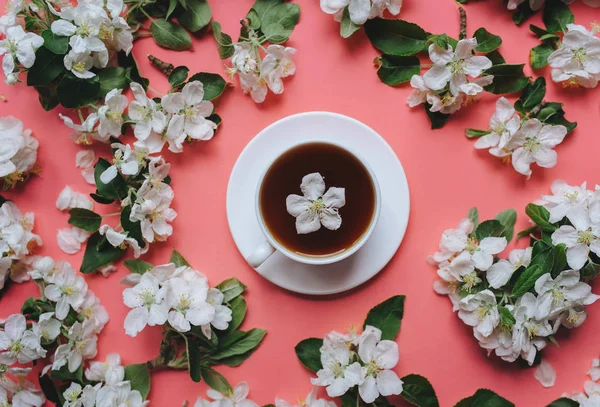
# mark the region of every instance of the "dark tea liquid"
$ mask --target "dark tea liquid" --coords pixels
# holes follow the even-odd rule
[[[375,205],[375,188],[367,170],[355,156],[338,146],[321,142],[313,142],[300,145],[286,152],[276,160],[268,170],[263,181],[259,194],[260,209],[267,228],[278,242],[290,251],[309,256],[323,256],[337,254],[353,246],[367,230],[374,215]],[[324,178],[326,187],[325,192],[331,187],[345,188],[346,205],[339,209],[342,220],[341,228],[332,232],[323,226],[317,231],[307,234],[296,234],[295,218],[286,211],[286,199],[289,194],[296,194],[302,196],[300,185],[304,176],[316,172],[320,173]]]

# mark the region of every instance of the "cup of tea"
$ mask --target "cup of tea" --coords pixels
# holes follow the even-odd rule
[[[327,141],[310,141],[295,145],[280,154],[264,171],[258,182],[255,197],[256,216],[265,238],[264,242],[257,242],[257,249],[246,259],[252,267],[257,268],[276,251],[295,261],[313,265],[322,265],[341,261],[358,251],[369,238],[377,224],[381,205],[380,189],[375,174],[367,162],[356,153],[338,144]],[[327,187],[344,188],[345,203],[342,207],[334,209],[341,218],[341,224],[334,230],[330,227],[321,227],[311,233],[298,233],[295,217],[289,214],[285,199],[294,194],[302,195],[300,186],[305,176],[315,173],[321,175]]]

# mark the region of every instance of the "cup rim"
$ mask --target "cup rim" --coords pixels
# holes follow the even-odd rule
[[[255,211],[260,228],[268,242],[278,251],[287,257],[291,259],[302,263],[314,265],[322,265],[334,263],[347,258],[357,252],[366,242],[372,234],[378,222],[381,206],[381,193],[379,184],[375,173],[367,161],[361,156],[351,149],[336,142],[320,139],[313,139],[296,143],[287,148],[274,157],[262,172],[256,187],[255,196]],[[319,256],[307,256],[293,252],[282,245],[274,238],[268,229],[262,215],[260,204],[260,193],[265,176],[277,159],[287,152],[303,144],[321,143],[333,145],[342,149],[353,155],[366,169],[373,184],[375,192],[375,205],[374,212],[368,227],[359,239],[349,248],[338,254]]]

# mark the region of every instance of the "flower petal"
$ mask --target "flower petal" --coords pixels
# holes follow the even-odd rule
[[[314,232],[320,229],[321,225],[321,221],[319,215],[312,211],[305,211],[299,215],[296,219],[296,229],[298,234],[306,234]]]
[[[329,208],[340,208],[344,206],[346,202],[345,199],[345,188],[330,187],[323,197],[323,203]]]
[[[307,211],[310,204],[309,200],[303,196],[298,195],[294,194],[290,194],[286,199],[286,208],[289,214],[295,217],[297,217],[302,213]]]
[[[325,183],[323,178],[320,173],[311,173],[303,177],[302,182],[300,186],[302,192],[305,197],[312,201],[322,197],[325,191]]]
[[[545,360],[547,359],[542,359],[541,363],[536,369],[534,373],[535,380],[538,380],[543,387],[548,388],[554,386],[556,378],[556,373],[550,364]]]
[[[342,223],[342,219],[338,212],[338,210],[334,208],[326,208],[321,211],[319,217],[320,215],[320,221],[323,226],[330,230],[335,230],[339,229]]]

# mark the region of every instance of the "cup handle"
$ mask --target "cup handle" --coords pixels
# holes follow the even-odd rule
[[[269,242],[265,240],[262,244],[258,246],[252,254],[248,256],[247,261],[253,268],[257,268],[269,258],[276,250]]]

